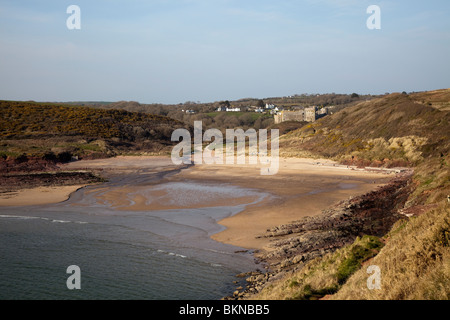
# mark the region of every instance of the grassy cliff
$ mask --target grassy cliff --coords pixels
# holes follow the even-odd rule
[[[285,155],[295,155],[307,152],[313,155],[329,157],[345,162],[352,162],[356,164],[380,166],[415,165],[428,158],[437,158],[449,151],[450,143],[449,139],[450,117],[450,89],[431,92],[407,94],[392,94],[385,97],[359,103],[314,123],[309,124],[282,137],[280,144]]]
[[[411,166],[414,170],[410,193],[404,205],[399,211],[405,217],[395,223],[387,233],[378,237],[368,236],[357,237],[354,242],[308,262],[300,269],[276,281],[268,282],[262,290],[250,298],[257,299],[445,299],[450,299],[450,204],[446,198],[450,193],[450,89],[410,94],[393,94],[368,102],[364,102],[291,132],[280,138],[281,153],[285,155],[309,155],[332,158],[345,163],[366,166]],[[369,275],[366,268],[371,265],[380,267],[381,289],[368,289]]]

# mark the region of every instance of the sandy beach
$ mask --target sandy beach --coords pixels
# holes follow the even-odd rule
[[[213,235],[212,238],[218,241],[250,249],[264,249],[270,240],[266,238],[255,238],[261,235],[269,228],[294,221],[304,216],[310,216],[318,214],[324,209],[341,200],[368,192],[387,182],[394,175],[382,173],[348,169],[344,166],[336,166],[334,162],[327,160],[286,158],[280,160],[279,172],[272,176],[266,176],[260,175],[259,167],[248,165],[233,166],[219,165],[203,165],[184,170],[173,179],[187,179],[196,181],[212,181],[231,184],[246,188],[254,189],[269,193],[271,196],[258,203],[249,206],[243,211],[219,222],[227,228],[222,232]]]
[[[73,186],[43,187],[39,187],[35,188],[18,190],[18,191],[11,192],[0,194],[0,206],[19,206],[42,205],[47,204],[58,203],[67,200],[72,193],[86,185],[75,185]]]
[[[388,181],[394,174],[351,169],[328,160],[288,158],[280,158],[279,173],[269,176],[260,175],[260,167],[256,165],[199,165],[182,168],[174,165],[169,157],[128,157],[122,156],[115,158],[75,162],[64,165],[64,170],[94,169],[104,177],[121,176],[126,177],[133,175],[133,180],[129,184],[125,180],[119,185],[106,188],[101,185],[85,192],[94,196],[98,203],[106,204],[118,210],[134,210],[139,211],[190,208],[201,208],[217,206],[231,206],[248,204],[244,211],[218,222],[227,229],[211,236],[218,241],[249,249],[263,249],[270,241],[266,238],[256,238],[269,228],[294,221],[302,217],[315,215],[338,201],[367,192]],[[9,194],[3,194],[0,198],[0,206],[30,205],[62,202],[72,193],[83,185],[60,187],[43,187],[31,189],[25,189]],[[234,186],[259,191],[268,195],[259,200],[255,195],[214,192],[214,186],[219,184]],[[178,182],[189,183],[200,183],[212,187],[195,190],[174,188]]]

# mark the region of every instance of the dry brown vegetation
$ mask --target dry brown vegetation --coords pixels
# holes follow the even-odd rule
[[[394,225],[389,233],[381,239],[371,236],[358,237],[353,244],[344,247],[306,264],[301,270],[274,283],[269,285],[253,298],[258,299],[319,299],[323,298],[339,300],[347,299],[354,300],[382,299],[399,300],[419,299],[448,300],[450,296],[450,210],[443,204],[438,207],[418,217],[412,218],[408,221],[401,220]],[[381,289],[369,289],[367,284],[368,278],[367,267],[374,264],[381,269]]]
[[[448,109],[450,101],[450,89],[408,95],[394,94],[366,103],[361,103],[288,134],[282,138],[282,153],[295,155],[305,153],[333,158],[349,164],[387,166],[408,165],[414,168],[412,191],[399,213],[409,213],[407,218],[399,220],[385,235],[378,238],[358,237],[354,243],[308,262],[302,269],[271,283],[251,299],[383,299],[400,300],[417,299],[448,300],[450,296],[450,203],[446,200],[450,192],[450,113]],[[369,265],[377,265],[381,271],[381,289],[370,290],[367,285]]]
[[[365,236],[358,239],[352,244],[336,251],[328,254],[321,258],[317,258],[309,262],[299,271],[277,282],[266,287],[256,298],[267,300],[314,300],[322,298],[326,295],[333,294],[339,291],[343,283],[357,270],[361,267],[362,262],[376,255],[384,245],[377,237],[371,236]]]
[[[328,157],[343,161],[352,161],[358,164],[378,166],[415,165],[427,158],[438,157],[448,152],[450,145],[449,137],[450,127],[450,113],[441,108],[433,107],[433,105],[443,105],[443,97],[450,99],[450,90],[441,90],[434,93],[440,97],[433,101],[433,96],[428,93],[417,93],[409,95],[401,94],[393,94],[367,102],[363,102],[343,110],[330,117],[326,117],[316,122],[288,134],[280,140],[280,144],[285,154],[293,154],[306,151],[317,155]]]
[[[349,164],[392,167],[408,165],[414,168],[413,185],[412,191],[403,207],[398,211],[411,212],[414,216],[398,221],[386,235],[358,237],[355,242],[306,263],[302,269],[277,281],[270,282],[254,299],[400,299],[450,299],[450,204],[446,202],[450,191],[450,89],[427,92],[407,94],[393,94],[367,102],[361,102],[299,129],[286,125],[282,128],[289,132],[280,139],[280,156],[306,156],[331,158]],[[80,155],[111,154],[123,150],[138,152],[148,150],[163,150],[169,133],[182,123],[166,118],[114,110],[96,110],[87,108],[47,105],[32,103],[14,103],[1,101],[0,106],[1,116],[0,123],[0,145],[3,159],[35,154],[48,157],[65,156],[64,152]],[[378,265],[381,271],[381,290],[371,290],[367,288],[367,273],[365,268],[369,265]]]
[[[158,152],[171,144],[171,134],[176,128],[185,127],[183,123],[163,116],[117,110],[94,109],[86,107],[44,103],[9,101],[0,101],[0,155],[3,159],[24,156],[34,156],[52,159],[63,153],[69,153],[80,158],[87,157],[109,156],[122,152]]]
[[[107,110],[63,105],[28,102],[0,101],[0,136],[5,138],[17,138],[56,135],[79,136],[101,138],[118,138],[131,141],[145,137],[153,137],[163,139],[170,138],[172,126],[180,126],[181,122],[162,116],[140,113],[134,113],[121,110]]]
[[[446,300],[450,299],[450,212],[449,207],[446,203],[442,203],[436,208],[431,210],[425,214],[412,218],[406,222],[402,221],[394,225],[390,233],[385,236],[386,245],[381,250],[368,264],[379,266],[381,271],[381,289],[375,290],[369,290],[366,284],[368,276],[365,268],[359,269],[331,299],[378,299],[401,300],[419,299]]]

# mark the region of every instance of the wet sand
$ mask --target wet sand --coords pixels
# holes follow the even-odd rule
[[[60,166],[61,171],[82,170],[94,171],[106,178],[117,176],[124,176],[135,173],[139,174],[146,172],[163,172],[168,170],[172,170],[177,168],[168,157],[159,157],[155,156],[149,157],[131,157],[119,156],[119,157],[104,159],[79,161],[66,164]],[[68,199],[73,192],[89,184],[77,184],[66,186],[43,186],[31,188],[26,188],[0,194],[0,206],[26,206],[58,203]]]
[[[182,171],[175,179],[187,179],[195,181],[214,181],[267,192],[271,195],[260,202],[249,206],[243,211],[233,216],[223,219],[219,223],[227,228],[225,230],[212,236],[215,240],[229,244],[250,249],[264,249],[270,240],[266,238],[255,238],[261,235],[269,228],[294,221],[304,216],[316,215],[336,202],[371,191],[391,179],[394,175],[360,170],[352,170],[342,166],[333,166],[334,162],[326,160],[303,159],[285,158],[280,160],[279,172],[275,175],[269,176],[261,176],[258,167],[247,165],[242,166],[204,165]]]
[[[114,183],[109,183],[107,188],[102,185],[86,190],[86,194],[92,193],[98,203],[108,205],[118,210],[157,210],[191,208],[200,208],[216,206],[231,206],[249,204],[243,211],[233,216],[223,219],[219,223],[227,228],[223,231],[212,235],[213,240],[249,249],[264,249],[269,240],[265,238],[256,238],[269,228],[294,221],[304,216],[316,215],[337,201],[368,192],[392,178],[392,174],[388,174],[354,170],[339,166],[328,160],[280,158],[279,172],[275,175],[269,176],[260,175],[260,167],[252,165],[202,165],[183,167],[173,165],[169,157],[117,157],[108,159],[74,162],[64,166],[64,170],[89,169],[98,170],[102,176],[113,178]],[[48,190],[23,190],[7,199],[0,199],[0,205],[25,205],[51,203],[65,200],[70,193],[82,186],[59,187]],[[265,197],[259,197],[251,193],[225,193],[213,188],[221,185],[231,185],[260,192]],[[184,184],[193,188],[179,188]],[[49,196],[43,197],[44,192]]]
[[[57,203],[62,202],[68,199],[70,195],[77,190],[85,186],[86,185],[75,185],[73,186],[43,187],[40,187],[28,189],[23,189],[16,191],[0,194],[0,206],[19,206],[40,205]]]

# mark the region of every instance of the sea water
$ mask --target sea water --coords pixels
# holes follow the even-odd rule
[[[245,205],[222,207],[152,211],[119,211],[105,205],[85,201],[89,198],[85,193],[88,188],[77,191],[67,202],[52,205],[0,208],[0,299],[165,299],[169,300],[188,299],[219,299],[232,293],[235,286],[236,274],[262,267],[255,264],[252,252],[241,252],[241,248],[220,243],[210,239],[210,235],[224,229],[217,222],[244,209]],[[200,193],[208,188],[209,192],[224,192],[231,196],[235,194],[263,197],[267,196],[256,191],[219,184],[216,189],[197,183],[180,183],[167,186],[173,189],[191,189]],[[77,265],[81,271],[81,290],[69,290],[65,282],[72,275],[65,272],[70,265]]]

